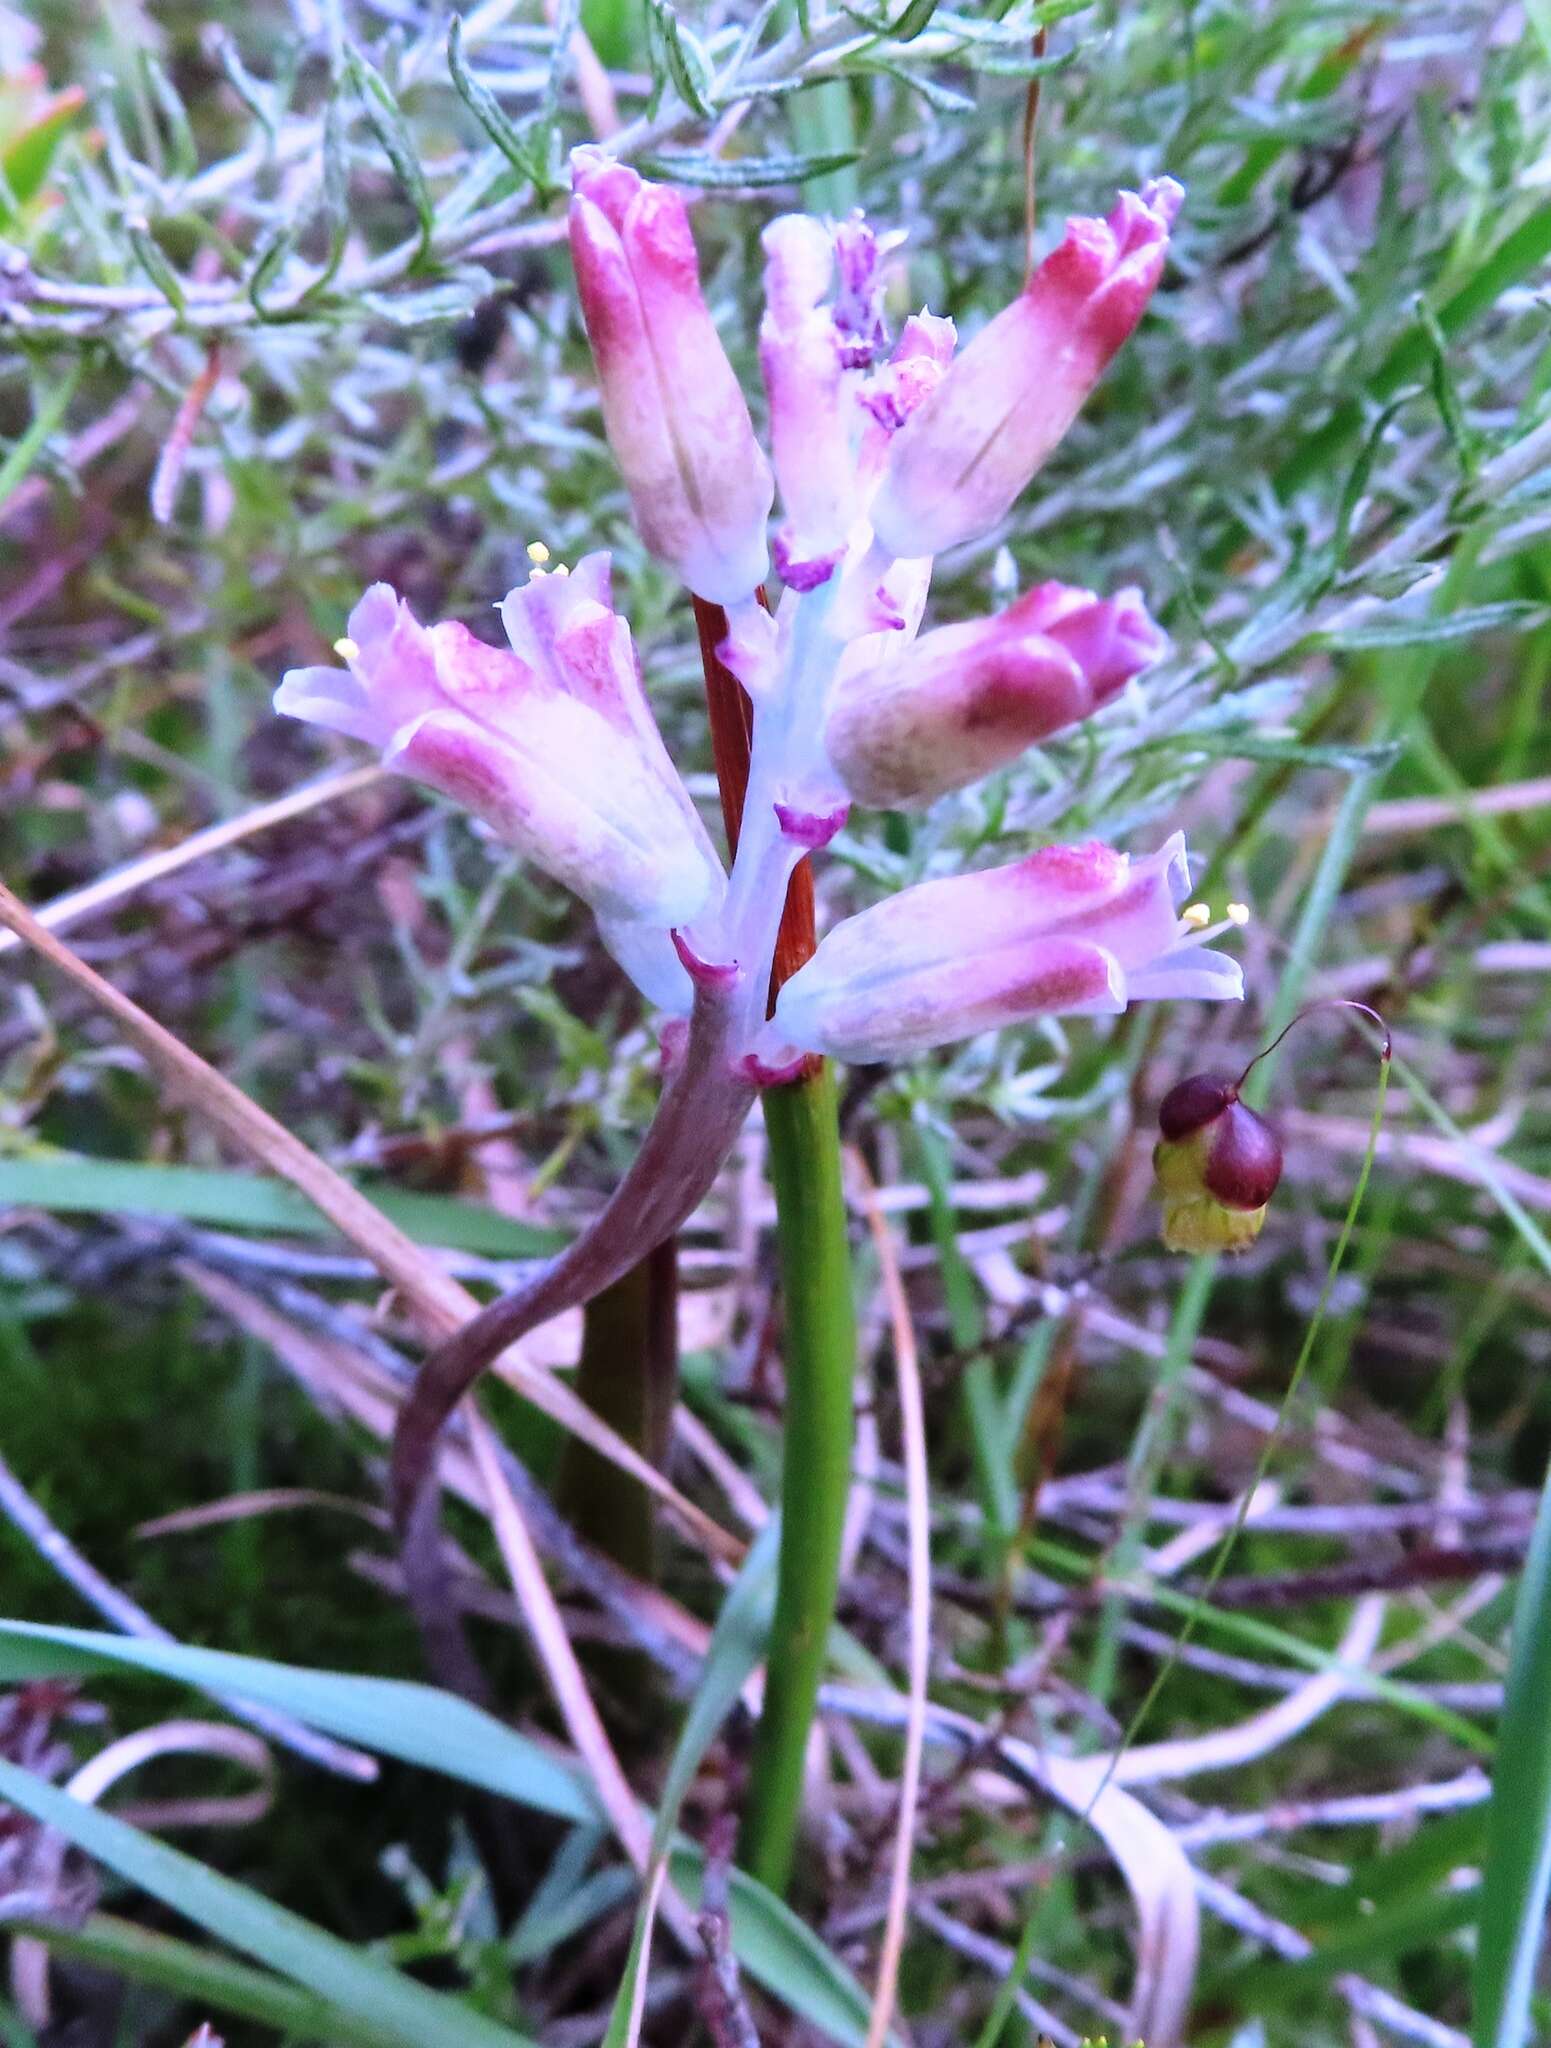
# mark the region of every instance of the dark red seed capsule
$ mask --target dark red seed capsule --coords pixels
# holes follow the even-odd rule
[[[1200,1074],[1185,1078],[1170,1089],[1161,1102],[1158,1114],[1159,1130],[1164,1139],[1174,1141],[1186,1138],[1218,1116],[1236,1097],[1235,1082],[1224,1077]]]
[[[1239,1100],[1235,1081],[1204,1074],[1189,1077],[1168,1092],[1159,1110],[1160,1141],[1153,1153],[1158,1189],[1164,1208],[1163,1237],[1169,1249],[1200,1251],[1241,1249],[1258,1235],[1266,1207],[1279,1182],[1283,1160],[1281,1142],[1268,1122]]]
[[[1203,1165],[1203,1179],[1208,1190],[1228,1206],[1241,1209],[1262,1209],[1277,1189],[1283,1167],[1283,1149],[1277,1134],[1265,1120],[1240,1101],[1229,1103],[1213,1124],[1211,1140]]]

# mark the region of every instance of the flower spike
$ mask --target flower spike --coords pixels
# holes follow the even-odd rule
[[[739,786],[722,785],[733,870],[725,874],[651,715],[627,623],[613,608],[607,555],[590,555],[569,573],[531,542],[532,577],[500,605],[510,647],[490,647],[457,622],[425,626],[385,584],[366,592],[336,649],[344,667],[293,670],[276,707],[379,748],[387,765],[451,796],[592,906],[605,944],[646,997],[666,1011],[660,1109],[616,1195],[564,1253],[429,1355],[395,1431],[391,1491],[411,1599],[430,1644],[457,1645],[436,1525],[436,1450],[451,1409],[501,1350],[547,1317],[589,1298],[679,1227],[713,1183],[757,1088],[782,1088],[822,1056],[891,1061],[1026,1018],[1114,1014],[1136,999],[1239,997],[1243,976],[1188,903],[1183,839],[1134,860],[1104,844],[1050,847],[1005,867],[928,881],[841,921],[780,987],[786,895],[812,908],[806,861],[843,829],[853,802],[910,807],[966,784],[1106,702],[1164,651],[1141,596],[1042,584],[995,617],[920,633],[936,551],[990,531],[1033,475],[1137,321],[1160,277],[1180,188],[1165,179],[1122,198],[1107,220],[1077,220],[1020,295],[956,358],[953,323],[922,310],[890,346],[884,320],[883,261],[893,243],[856,214],[838,224],[787,214],[764,230],[766,309],[759,336],[775,467],[767,460],[704,298],[684,199],[594,147],[573,153],[569,241],[607,429],[645,547],[690,587],[719,704],[718,769],[740,758]],[[763,585],[772,551],[786,588],[768,613]],[[771,550],[766,530],[778,479],[783,513]]]

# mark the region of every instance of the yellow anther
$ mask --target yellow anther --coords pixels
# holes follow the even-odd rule
[[[360,658],[360,649],[358,643],[347,635],[339,637],[333,644],[333,651],[343,660],[349,662]]]
[[[1238,926],[1245,926],[1250,920],[1251,914],[1249,906],[1241,902],[1230,902],[1226,907],[1226,915],[1229,921]]]
[[[1211,921],[1211,914],[1207,905],[1199,902],[1189,905],[1182,913],[1182,922],[1197,929],[1205,928]]]
[[[535,540],[528,545],[526,552],[529,560],[536,567],[541,567],[548,563],[550,556],[550,549],[541,541]]]

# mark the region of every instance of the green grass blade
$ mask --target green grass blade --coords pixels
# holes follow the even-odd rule
[[[695,1897],[703,1875],[703,1857],[683,1843],[672,1844],[677,1816],[700,1762],[764,1651],[770,1634],[780,1529],[774,1517],[755,1541],[719,1616],[699,1685],[684,1724],[664,1787],[654,1834],[654,1858],[667,1853],[671,1876]],[[729,1913],[734,1949],[744,1970],[785,2006],[845,2048],[860,2048],[866,2037],[869,2008],[865,1993],[824,1944],[775,1894],[739,1870],[730,1873]],[[626,2039],[637,1979],[649,1953],[649,1922],[643,1907],[634,1932],[625,1976],[618,1991],[604,2048],[621,2048]]]
[[[1473,1984],[1474,2048],[1524,2048],[1530,2037],[1530,2003],[1536,1969],[1545,1944],[1548,1897],[1551,1893],[1551,1475],[1549,1471],[1515,1605],[1510,1665],[1494,1763]]]
[[[94,1913],[79,1929],[24,1923],[9,1931],[32,1934],[58,1956],[73,1959],[171,1993],[207,2012],[254,2020],[294,2041],[327,2044],[327,2048],[380,2048],[392,2038],[306,1989],[229,1957],[111,1915]]]
[[[572,1821],[596,1821],[599,1812],[581,1779],[541,1747],[471,1704],[440,1690],[414,1682],[328,1672],[180,1644],[147,1641],[101,1632],[0,1620],[0,1683],[51,1675],[90,1675],[129,1668],[152,1673],[214,1693],[235,1695],[281,1708],[312,1726],[371,1749],[470,1783],[529,1807]]]
[[[723,1604],[663,1788],[652,1839],[652,1850],[625,1970],[618,1988],[603,2048],[622,2048],[630,2034],[639,1977],[647,1961],[658,1894],[657,1870],[669,1853],[678,1813],[706,1751],[765,1650],[769,1636],[779,1544],[779,1520],[773,1516],[752,1545]]]
[[[46,1156],[0,1159],[0,1206],[31,1206],[62,1213],[114,1213],[175,1218],[207,1226],[318,1237],[333,1236],[332,1227],[305,1198],[281,1182],[241,1171],[51,1154]],[[450,1198],[372,1186],[364,1190],[384,1213],[420,1243],[489,1257],[512,1258],[547,1256],[565,1243],[562,1236],[511,1220],[495,1211]]]
[[[600,1814],[581,1778],[529,1739],[458,1698],[417,1683],[328,1672],[179,1644],[144,1642],[100,1632],[0,1620],[0,1685],[39,1676],[90,1676],[129,1669],[280,1706],[319,1729],[562,1819],[595,1823]],[[845,2048],[859,2048],[866,2035],[867,2000],[834,1953],[764,1887],[735,1869],[731,1886],[734,1948],[746,1970],[773,1995]],[[769,1595],[745,1562],[744,1594],[728,1624],[712,1687],[702,1689],[685,1727],[663,1804],[678,1803],[698,1761],[742,1683],[765,1627],[755,1604]],[[677,1842],[669,1863],[675,1880],[693,1893],[700,1864],[698,1850]],[[768,1572],[774,1535],[760,1538],[753,1553]]]
[[[0,1759],[0,1797],[69,1839],[100,1864],[238,1950],[255,1957],[407,2048],[526,2048],[526,2038],[482,2016],[452,1998],[430,1990],[174,1848],[81,1801],[4,1759]]]
[[[76,363],[60,382],[40,403],[32,421],[0,462],[0,509],[4,506],[29,473],[45,445],[61,422],[84,372],[84,364]]]
[[[1449,340],[1464,332],[1478,316],[1492,307],[1503,294],[1535,272],[1551,252],[1551,206],[1542,206],[1511,230],[1458,289],[1435,310],[1438,326]],[[1353,398],[1344,402],[1282,465],[1273,479],[1278,495],[1285,499],[1328,467],[1362,428],[1365,399]],[[1392,347],[1366,386],[1365,401],[1377,405],[1425,375],[1430,347],[1427,330],[1414,323]]]

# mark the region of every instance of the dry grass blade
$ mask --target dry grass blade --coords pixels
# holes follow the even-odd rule
[[[490,1517],[519,1608],[540,1655],[572,1743],[593,1777],[596,1793],[636,1869],[645,1871],[649,1848],[648,1826],[616,1760],[582,1675],[520,1510],[501,1469],[494,1439],[473,1404],[468,1404],[469,1450],[443,1442],[440,1457],[442,1480]],[[244,1329],[269,1347],[325,1400],[335,1401],[382,1437],[391,1434],[395,1412],[393,1390],[366,1364],[304,1332],[228,1277],[185,1261],[181,1269],[193,1285]],[[670,1892],[666,1912],[676,1936],[688,1946],[694,1944],[693,1920],[677,1895]]]
[[[1403,836],[1433,832],[1452,825],[1464,825],[1473,817],[1504,816],[1551,806],[1551,777],[1546,776],[1473,790],[1453,798],[1398,798],[1372,805],[1362,827],[1365,837]]]
[[[1387,1603],[1379,1596],[1370,1596],[1357,1604],[1328,1669],[1310,1677],[1273,1706],[1242,1721],[1196,1736],[1166,1740],[1123,1751],[1113,1761],[1112,1781],[1125,1786],[1171,1782],[1206,1771],[1233,1769],[1262,1756],[1296,1737],[1339,1702],[1362,1690],[1361,1669],[1379,1644]]]
[[[183,1279],[241,1330],[267,1348],[325,1411],[344,1413],[381,1440],[390,1436],[397,1409],[398,1389],[368,1361],[315,1334],[298,1328],[263,1298],[251,1292],[230,1275],[189,1260],[179,1260],[177,1270]],[[483,1507],[483,1494],[469,1451],[462,1444],[443,1445],[441,1470],[444,1485],[475,1508]]]
[[[157,464],[151,485],[150,504],[153,518],[161,525],[170,524],[173,519],[178,489],[202,414],[221,377],[223,366],[219,344],[213,342],[208,345],[204,362],[181,403]]]
[[[274,1487],[227,1495],[143,1521],[132,1531],[140,1541],[187,1533],[253,1517],[304,1509],[323,1509],[355,1516],[382,1530],[388,1526],[388,1517],[383,1509],[346,1495],[308,1488]]]
[[[1199,1950],[1199,1919],[1192,1868],[1165,1825],[1122,1788],[1104,1782],[1104,1760],[1044,1756],[1031,1744],[1008,1745],[1058,1802],[1087,1821],[1104,1842],[1126,1882],[1137,1911],[1138,1935],[1129,2032],[1147,2042],[1149,2048],[1176,2048],[1184,2040]]]
[[[651,1829],[618,1763],[576,1657],[526,1523],[501,1467],[494,1438],[473,1402],[466,1403],[474,1458],[484,1490],[486,1506],[503,1560],[570,1737],[591,1774],[597,1795],[621,1844],[638,1874],[647,1875],[651,1851]],[[698,1947],[694,1918],[671,1884],[663,1893],[662,1912],[682,1945],[691,1953]]]
[[[909,1648],[907,1708],[897,1821],[890,1873],[886,1915],[866,2048],[883,2048],[893,2016],[908,1920],[910,1877],[925,1735],[926,1695],[930,1642],[930,1539],[927,1455],[919,1362],[912,1321],[891,1233],[876,1201],[875,1190],[859,1154],[850,1157],[879,1261],[891,1324],[900,1406],[906,1488],[909,1606]]]
[[[384,770],[373,765],[341,771],[290,791],[287,795],[189,835],[174,845],[143,856],[43,906],[36,914],[39,923],[49,930],[63,930],[214,853],[239,844],[278,825],[376,785],[384,779]],[[15,929],[0,932],[0,957],[25,943]]]

